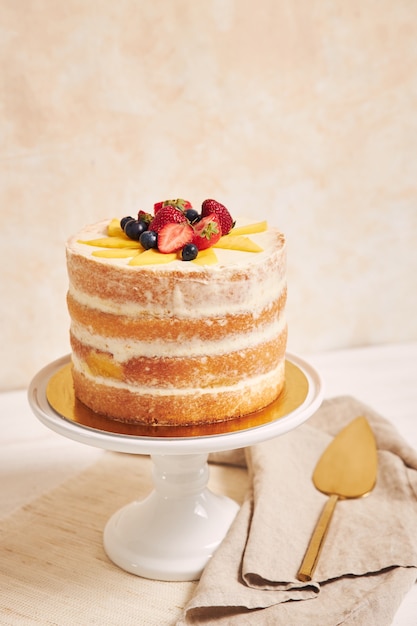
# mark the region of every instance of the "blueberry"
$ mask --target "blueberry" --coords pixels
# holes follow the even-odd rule
[[[143,229],[143,231],[147,230],[149,225],[149,221],[147,221],[143,219],[140,219],[138,220],[141,225]]]
[[[134,220],[130,220],[126,222],[124,230],[125,234],[130,238],[138,241],[143,232],[146,230],[146,224],[142,221]]]
[[[191,208],[192,209],[187,209],[184,214],[190,223],[194,223],[200,220],[201,218],[200,214],[196,210]]]
[[[123,217],[120,221],[120,225],[123,230],[124,230],[126,223],[131,220],[132,220],[136,219],[131,216],[125,216],[127,217]]]
[[[154,231],[150,230],[146,230],[140,235],[140,239],[139,240],[141,244],[145,249],[156,248],[157,246],[157,233]]]
[[[198,249],[196,245],[192,243],[189,243],[184,246],[181,253],[181,257],[183,261],[191,261],[195,259],[197,257],[198,253]]]

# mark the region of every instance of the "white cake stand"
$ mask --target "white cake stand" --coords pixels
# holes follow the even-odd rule
[[[307,363],[295,355],[287,355],[287,363],[297,370],[305,389],[302,400],[294,410],[260,425],[245,425],[240,429],[222,433],[186,436],[141,436],[108,431],[104,428],[77,423],[63,412],[53,409],[48,398],[48,383],[68,367],[69,355],[50,364],[39,372],[32,381],[28,393],[29,403],[35,415],[48,427],[60,434],[82,443],[114,451],[135,454],[150,454],[153,462],[153,474],[154,490],[146,499],[129,504],[118,511],[109,519],[104,531],[104,549],[111,560],[122,569],[147,578],[168,581],[186,581],[198,579],[207,563],[225,536],[239,508],[237,503],[227,497],[212,493],[207,487],[209,473],[207,458],[209,453],[246,447],[284,434],[297,427],[309,418],[322,403],[323,385],[317,372]],[[64,407],[71,403],[65,395],[73,393],[72,386],[65,385],[58,393],[58,405],[62,399]],[[152,432],[159,433],[158,427]]]

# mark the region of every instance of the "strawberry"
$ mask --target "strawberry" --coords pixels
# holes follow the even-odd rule
[[[220,222],[218,218],[215,214],[211,214],[204,217],[193,226],[194,230],[194,236],[192,242],[196,245],[199,250],[203,250],[215,245],[222,235],[222,232]]]
[[[160,201],[162,202],[155,203],[154,206],[154,215],[163,207],[164,203],[164,202]]]
[[[221,227],[222,235],[228,234],[234,225],[234,221],[229,212],[227,208],[215,200],[211,199],[206,199],[202,204],[202,216],[204,217],[214,213],[218,217],[219,221]]]
[[[186,222],[181,223],[167,223],[159,230],[158,237],[158,250],[164,254],[178,251],[193,240],[193,228]]]
[[[187,222],[187,218],[185,217],[184,212],[180,209],[172,205],[166,205],[159,209],[157,213],[150,223],[148,228],[158,233],[164,225],[171,223],[180,223]]]
[[[152,221],[153,217],[152,215],[142,210],[139,210],[138,215],[138,221],[143,221],[147,224],[148,224]]]
[[[189,201],[182,199],[176,199],[172,200],[167,200],[160,202],[155,203],[154,206],[154,214],[156,215],[157,212],[163,207],[168,205],[175,206],[178,208],[182,209],[184,211],[192,207],[191,203]]]

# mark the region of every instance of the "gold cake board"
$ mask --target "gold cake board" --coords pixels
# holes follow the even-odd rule
[[[287,415],[301,406],[307,397],[309,386],[307,378],[303,371],[295,364],[286,359],[285,368],[285,387],[277,399],[266,407],[258,411],[236,418],[209,424],[196,424],[176,426],[133,423],[120,422],[94,412],[87,407],[76,398],[74,392],[70,361],[49,378],[46,390],[47,400],[52,409],[66,420],[97,431],[119,435],[129,435],[133,437],[152,437],[169,438],[198,437],[230,433],[250,429],[270,423]]]

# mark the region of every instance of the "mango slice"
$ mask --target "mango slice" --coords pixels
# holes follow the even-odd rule
[[[109,223],[107,229],[108,236],[90,240],[81,240],[77,242],[103,249],[93,251],[92,255],[101,258],[123,258],[130,259],[127,264],[135,266],[158,264],[166,264],[180,258],[177,253],[164,254],[155,249],[144,250],[140,243],[127,237],[121,227],[119,219],[113,218]],[[191,262],[200,266],[218,264],[218,259],[213,248],[219,248],[249,252],[262,252],[262,248],[248,237],[244,236],[267,231],[267,221],[261,221],[250,224],[233,228],[229,234],[221,238],[213,247],[199,252],[198,257]]]
[[[123,371],[122,366],[107,355],[90,352],[86,358],[86,364],[92,374],[96,376],[101,376],[107,378],[112,378],[118,380],[122,379]]]
[[[106,237],[90,240],[78,240],[78,243],[86,244],[92,246],[107,248],[134,248],[139,249],[140,245],[137,241],[132,240],[126,237],[125,238],[113,236],[111,237]]]
[[[263,250],[260,246],[247,237],[241,236],[235,236],[229,234],[221,238],[213,247],[234,250],[238,250],[248,252],[262,252]]]
[[[151,248],[133,257],[128,263],[129,265],[134,266],[146,265],[159,264],[163,264],[168,263],[177,259],[178,258],[176,253],[170,253],[164,254],[156,250]]]
[[[207,265],[212,265],[217,264],[218,260],[216,255],[212,248],[208,248],[199,252],[197,257],[191,262],[202,266]]]
[[[135,256],[135,255],[140,254],[143,249],[141,247],[137,249],[129,248],[118,249],[118,248],[109,249],[111,248],[106,249],[106,248],[100,250],[96,250],[92,252],[92,256],[103,258],[127,258]]]
[[[107,233],[109,237],[127,237],[122,229],[120,225],[120,220],[116,219],[118,218],[113,218],[110,222],[107,229]]]
[[[262,221],[243,226],[239,226],[234,228],[230,231],[229,235],[233,236],[253,234],[266,231],[268,227],[267,221]]]

